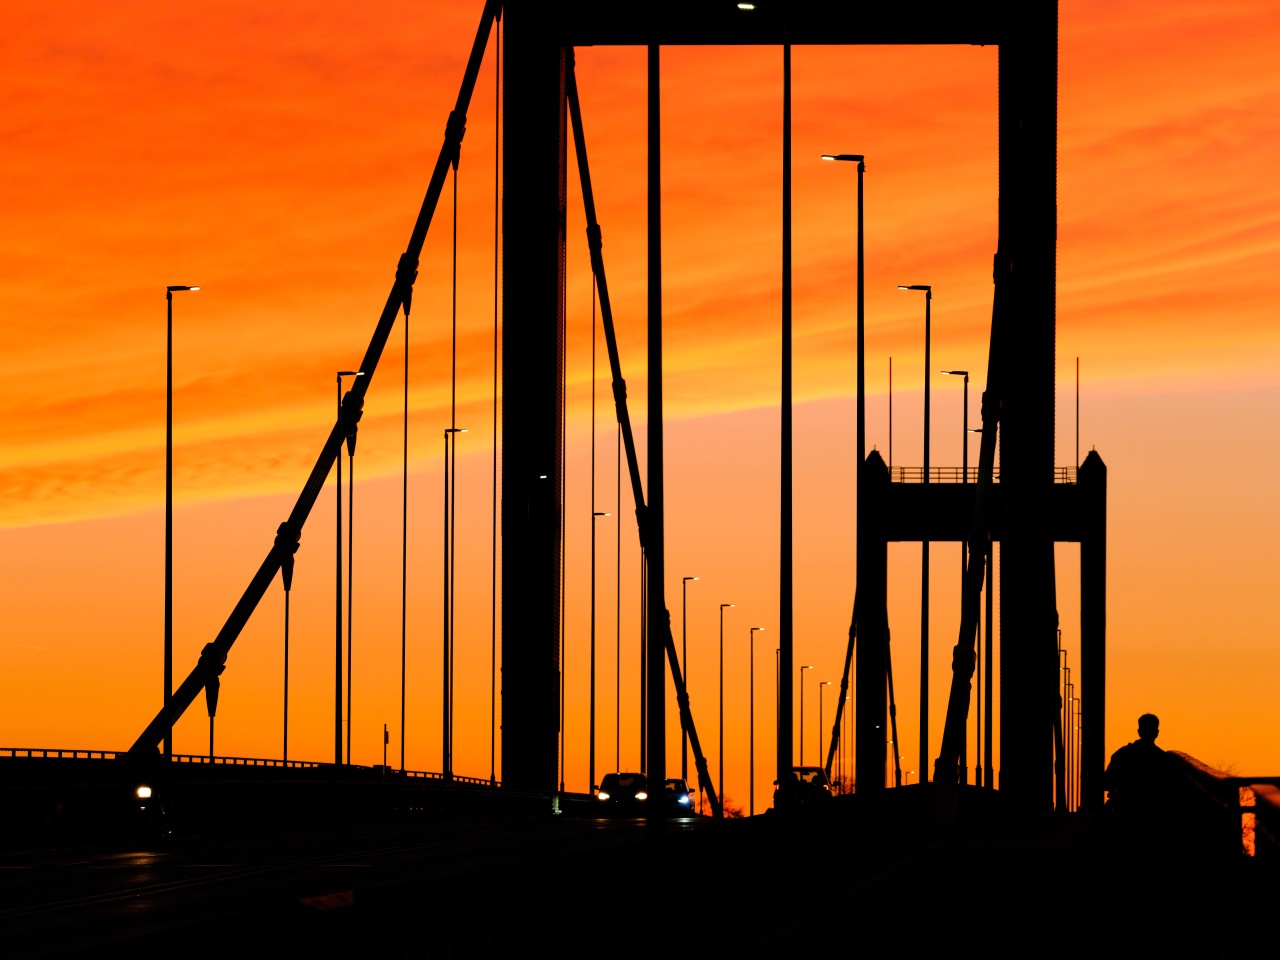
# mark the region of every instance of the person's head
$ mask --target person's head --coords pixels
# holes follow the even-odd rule
[[[1159,720],[1157,716],[1153,714],[1147,713],[1139,717],[1138,722],[1138,732],[1141,739],[1145,740],[1154,741],[1157,737],[1159,733]]]

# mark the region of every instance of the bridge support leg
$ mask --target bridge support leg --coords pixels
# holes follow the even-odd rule
[[[564,373],[566,151],[566,55],[556,35],[555,24],[535,3],[507,3],[504,12],[503,206],[502,595],[502,778],[505,786],[554,791],[558,785],[559,660],[562,484],[562,388]]]
[[[1081,606],[1081,716],[1080,803],[1082,809],[1099,812],[1103,802],[1102,776],[1105,768],[1106,616],[1106,500],[1107,468],[1096,451],[1091,451],[1079,467],[1078,482],[1084,500],[1080,550]]]
[[[999,244],[1010,265],[1013,300],[1009,322],[993,352],[1000,351],[1004,374],[1000,434],[1005,536],[1001,543],[1001,789],[1023,810],[1046,811],[1052,808],[1054,791],[1053,736],[1057,683],[1054,550],[1048,510],[1053,476],[1055,353],[1057,70],[1057,3],[1012,5],[1005,8],[999,59],[1000,163]]]
[[[863,464],[859,481],[859,510],[857,534],[857,615],[855,772],[857,793],[879,797],[885,788],[887,748],[887,544],[881,519],[888,513],[885,501],[889,486],[888,469],[878,452],[873,451]]]

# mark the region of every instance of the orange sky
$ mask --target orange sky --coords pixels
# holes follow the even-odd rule
[[[6,148],[0,155],[5,230],[0,286],[8,359],[0,523],[4,559],[0,745],[126,748],[156,709],[160,684],[163,543],[164,285],[201,283],[176,301],[177,676],[219,628],[291,505],[332,419],[333,372],[359,362],[424,190],[480,10],[477,4],[87,4],[11,4],[0,36]],[[1280,15],[1269,2],[1114,4],[1061,2],[1058,463],[1074,461],[1074,357],[1082,357],[1081,450],[1096,446],[1110,467],[1109,750],[1132,738],[1137,713],[1159,712],[1165,745],[1247,773],[1280,770],[1272,696],[1280,668],[1273,590],[1280,526],[1271,491],[1280,460],[1279,323],[1280,187],[1274,177],[1280,85],[1273,65]],[[934,284],[933,366],[973,371],[973,417],[984,374],[995,230],[995,50],[987,48],[797,49],[794,54],[798,576],[797,663],[814,663],[806,693],[807,758],[817,754],[816,682],[837,681],[852,597],[853,169],[816,161],[827,150],[867,153],[869,440],[887,452],[887,366],[894,357],[895,464],[920,463],[922,304],[897,283]],[[664,50],[664,228],[668,435],[668,597],[678,629],[681,575],[701,576],[689,589],[690,685],[700,729],[716,769],[717,611],[726,601],[726,793],[745,804],[746,630],[757,624],[757,741],[772,735],[771,647],[776,641],[777,441],[781,60],[779,49]],[[459,182],[460,452],[457,772],[488,775],[493,163],[493,72],[487,59],[470,117]],[[410,767],[439,768],[439,432],[448,420],[448,192],[423,256],[411,334]],[[399,756],[399,475],[402,333],[398,329],[369,395],[357,459],[355,759],[375,763],[384,720]],[[644,423],[644,70],[641,50],[596,48],[578,52],[584,114],[633,414]],[[589,521],[590,286],[576,189],[570,195],[568,786],[585,788]],[[291,756],[326,760],[332,748],[332,493],[304,531],[293,604]],[[219,752],[275,757],[280,751],[281,592],[275,587],[231,654],[217,727]],[[919,549],[893,548],[891,619],[903,752],[915,768]],[[613,768],[614,526],[599,527],[600,771]],[[623,500],[623,767],[635,763],[636,553],[631,507]],[[954,546],[934,549],[932,732],[939,736],[956,605]],[[959,464],[960,384],[934,375],[933,463]],[[605,380],[599,386],[598,494],[612,512],[614,436]],[[1077,648],[1076,549],[1059,548],[1064,643]],[[204,750],[207,723],[200,705],[177,728],[178,751]],[[768,801],[767,748],[759,744],[757,807]]]

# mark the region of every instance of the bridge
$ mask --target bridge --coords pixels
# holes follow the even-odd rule
[[[1096,452],[1069,468],[1053,464],[1056,274],[1056,7],[982,3],[859,10],[827,0],[774,4],[650,3],[643,16],[613,5],[563,0],[555,4],[487,2],[423,203],[359,368],[339,377],[339,407],[295,505],[222,628],[175,686],[166,671],[164,695],[130,749],[119,751],[1,750],[10,849],[26,850],[32,840],[77,845],[144,825],[166,838],[171,810],[177,846],[131,859],[126,887],[156,871],[146,902],[179,901],[164,924],[138,931],[124,906],[88,882],[71,899],[84,948],[109,935],[157,942],[170,924],[189,933],[201,926],[207,888],[226,896],[222,916],[267,923],[281,943],[330,936],[334,924],[297,920],[332,913],[351,947],[409,914],[425,895],[439,916],[471,917],[490,940],[470,952],[551,937],[542,914],[584,914],[583,936],[614,937],[636,918],[696,946],[787,944],[822,931],[841,901],[901,921],[935,909],[957,922],[997,899],[1005,916],[1058,877],[1078,920],[1099,902],[1086,884],[1106,871],[1102,812],[1106,689],[1106,466]],[[724,819],[722,782],[713,776],[684,680],[687,665],[675,643],[665,584],[660,60],[663,47],[684,44],[769,44],[783,51],[782,310],[778,680],[772,766],[782,784],[794,767],[794,576],[790,217],[790,48],[807,44],[985,44],[999,47],[1000,200],[987,380],[980,403],[981,447],[976,467],[892,466],[866,444],[861,156],[835,157],[857,163],[859,205],[857,414],[857,574],[845,660],[823,765],[830,776],[840,749],[850,746],[857,791],[810,815]],[[502,775],[469,776],[453,769],[453,687],[442,684],[441,770],[354,766],[343,743],[344,681],[341,565],[336,586],[333,762],[172,753],[172,727],[203,695],[213,729],[222,674],[235,671],[234,645],[277,575],[287,595],[303,529],[326,483],[354,450],[362,410],[393,328],[409,320],[424,241],[460,155],[476,74],[502,29],[503,445],[501,472]],[[668,778],[666,682],[672,681],[709,817],[671,823],[652,806],[648,825],[598,821],[591,797],[563,790],[563,651],[565,199],[573,144],[617,416],[646,570],[643,769],[653,784]],[[606,43],[645,47],[649,74],[649,206],[647,475],[641,473],[611,305],[573,49]],[[964,543],[963,592],[940,752],[927,753],[927,636],[921,639],[921,779],[907,787],[887,730],[895,723],[886,551],[890,542],[921,542],[926,590],[930,542]],[[1213,836],[1199,879],[1240,870],[1242,852],[1272,849],[1275,782],[1224,777],[1186,760],[1186,781]],[[711,876],[738,877],[762,866],[802,879],[770,896],[774,913],[729,932],[726,920],[694,930],[676,919],[671,893]],[[1080,696],[1063,682],[1053,545],[1081,543]],[[38,940],[67,914],[42,880],[19,892],[9,919]],[[993,770],[993,553],[999,544],[1001,770]],[[481,883],[488,864],[500,868],[496,910],[510,910],[515,923],[497,930],[455,885]],[[446,584],[442,674],[453,675],[452,593]],[[965,894],[962,876],[995,855],[988,889]],[[908,897],[886,877],[936,877],[937,889]],[[233,864],[209,868],[228,834],[249,839]],[[54,876],[47,854],[27,852],[17,876]],[[819,837],[848,855],[810,859],[795,852]],[[547,872],[537,891],[510,877],[533,868]],[[969,724],[977,750],[978,783],[968,783]],[[445,431],[446,463],[456,456],[457,419]],[[742,901],[723,889],[708,900],[726,910]],[[429,892],[415,872],[437,857]],[[417,932],[395,930],[391,942],[407,949]],[[857,708],[850,725],[843,713],[851,683]],[[980,657],[984,598],[987,656]],[[322,883],[308,874],[323,859]]]

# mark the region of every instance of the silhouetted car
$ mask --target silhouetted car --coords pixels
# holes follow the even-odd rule
[[[694,811],[694,804],[691,792],[685,780],[681,778],[669,778],[665,781],[663,801],[666,809],[679,815],[692,815]]]
[[[774,794],[774,808],[785,809],[808,806],[831,799],[831,790],[829,780],[823,767],[806,767],[792,767],[792,773],[787,781],[776,786]]]
[[[619,772],[604,775],[596,793],[599,808],[612,814],[629,813],[642,814],[648,795],[648,785],[646,776],[641,773]]]

